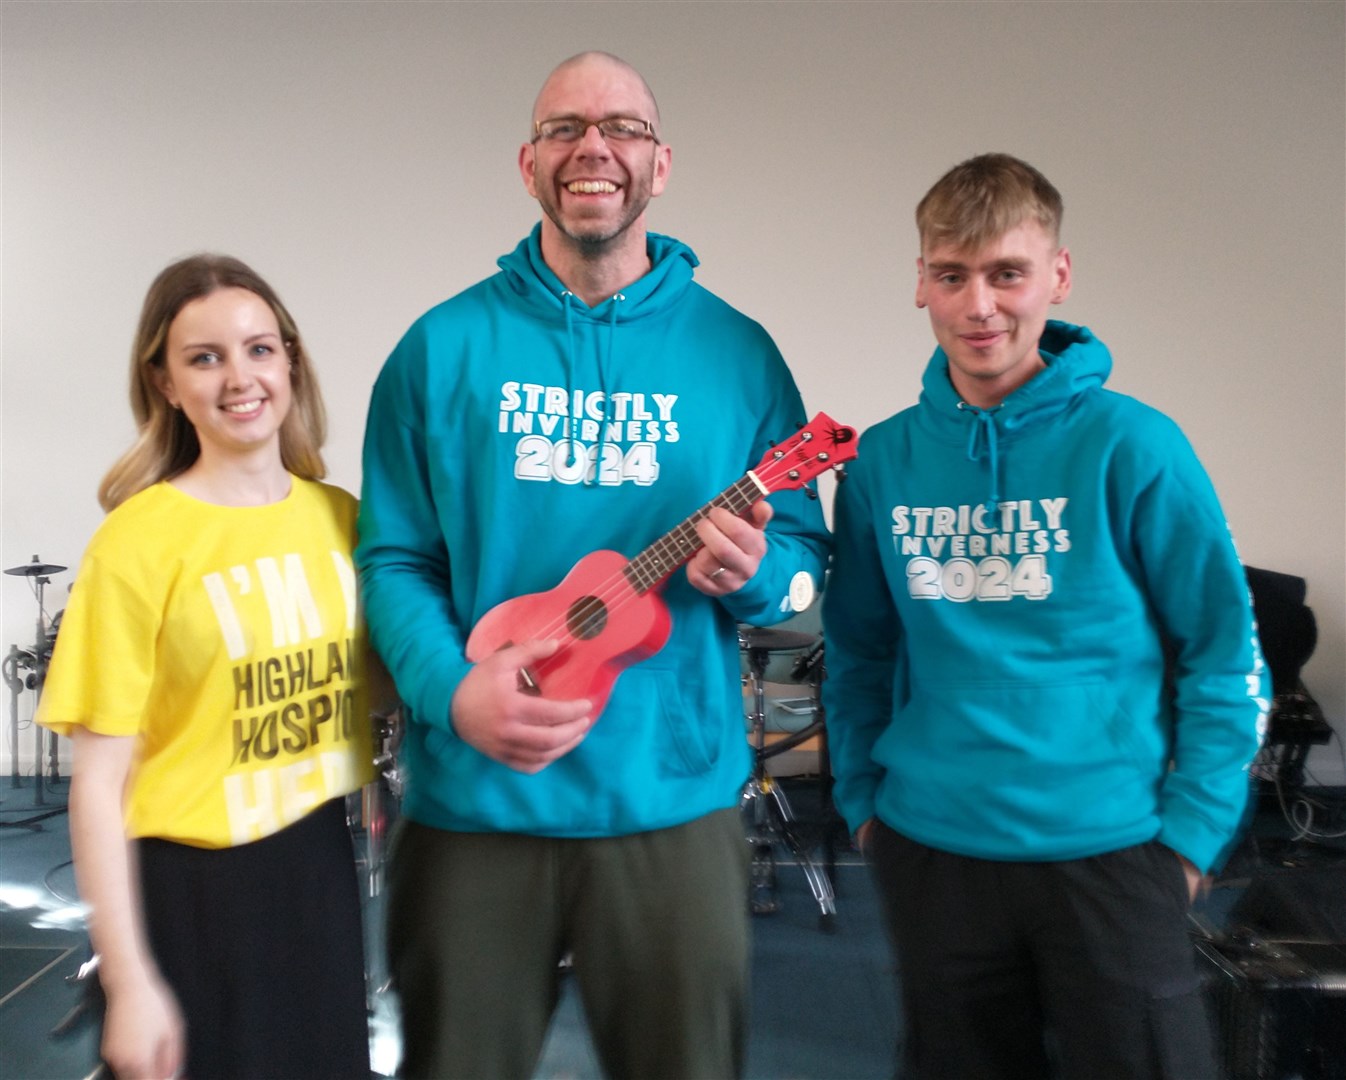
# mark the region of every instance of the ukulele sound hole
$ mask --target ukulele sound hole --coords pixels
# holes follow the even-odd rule
[[[608,616],[607,608],[601,600],[593,596],[585,596],[574,602],[567,611],[567,627],[572,636],[578,639],[590,639],[598,636],[605,628]]]

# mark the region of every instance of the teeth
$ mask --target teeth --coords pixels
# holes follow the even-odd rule
[[[249,402],[223,406],[226,412],[238,414],[250,413],[259,409],[261,405],[260,401]]]
[[[567,190],[573,193],[595,194],[600,193],[615,193],[617,189],[616,185],[607,181],[576,181],[567,185]]]

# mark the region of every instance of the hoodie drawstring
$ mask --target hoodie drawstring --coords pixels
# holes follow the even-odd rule
[[[615,343],[617,319],[617,305],[625,300],[625,295],[620,293],[613,294],[608,327],[608,337],[604,360],[599,369],[599,388],[603,397],[603,419],[600,425],[600,435],[596,459],[595,473],[593,483],[597,483],[607,441],[606,436],[611,417],[611,404],[606,385],[606,374],[612,370],[612,357]]]
[[[598,389],[603,399],[603,416],[599,426],[600,435],[596,454],[594,476],[586,484],[597,484],[607,441],[607,429],[611,421],[611,403],[606,384],[606,374],[611,371],[617,321],[617,304],[626,300],[625,295],[619,292],[613,295],[605,354],[598,371]],[[560,294],[565,313],[567,338],[566,383],[568,410],[565,428],[568,448],[566,465],[571,468],[576,462],[576,435],[574,410],[575,394],[574,382],[575,360],[575,348],[572,310],[573,292],[565,290]]]
[[[991,478],[991,492],[984,506],[988,512],[993,512],[1000,502],[1000,472],[998,452],[998,431],[994,418],[995,409],[985,410],[960,401],[957,407],[972,414],[974,422],[970,430],[967,451],[967,459],[974,462],[981,459],[981,445],[985,444],[986,454],[989,459]]]
[[[574,371],[575,365],[574,356],[575,352],[572,313],[572,302],[574,295],[570,290],[564,290],[560,295],[565,314],[567,338],[566,369],[567,413],[565,427],[567,443],[567,468],[575,464],[575,438],[573,409],[574,397]]]

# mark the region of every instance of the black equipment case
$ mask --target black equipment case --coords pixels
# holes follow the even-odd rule
[[[1218,1048],[1226,1076],[1233,1080],[1346,1080],[1346,945],[1328,942],[1267,940],[1247,931],[1196,940],[1196,948],[1207,965],[1207,983],[1218,1019]]]

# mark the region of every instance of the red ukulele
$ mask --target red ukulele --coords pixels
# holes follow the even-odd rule
[[[507,645],[532,639],[557,639],[558,651],[520,673],[523,686],[553,700],[590,699],[597,717],[605,706],[616,678],[628,667],[658,652],[669,638],[672,623],[668,608],[658,593],[666,579],[703,546],[694,526],[717,506],[738,515],[771,492],[801,487],[819,474],[856,456],[854,429],[837,424],[822,412],[788,440],[767,453],[755,468],[632,559],[606,549],[582,557],[554,590],[516,597],[493,608],[475,626],[466,645],[467,659],[478,662]]]

